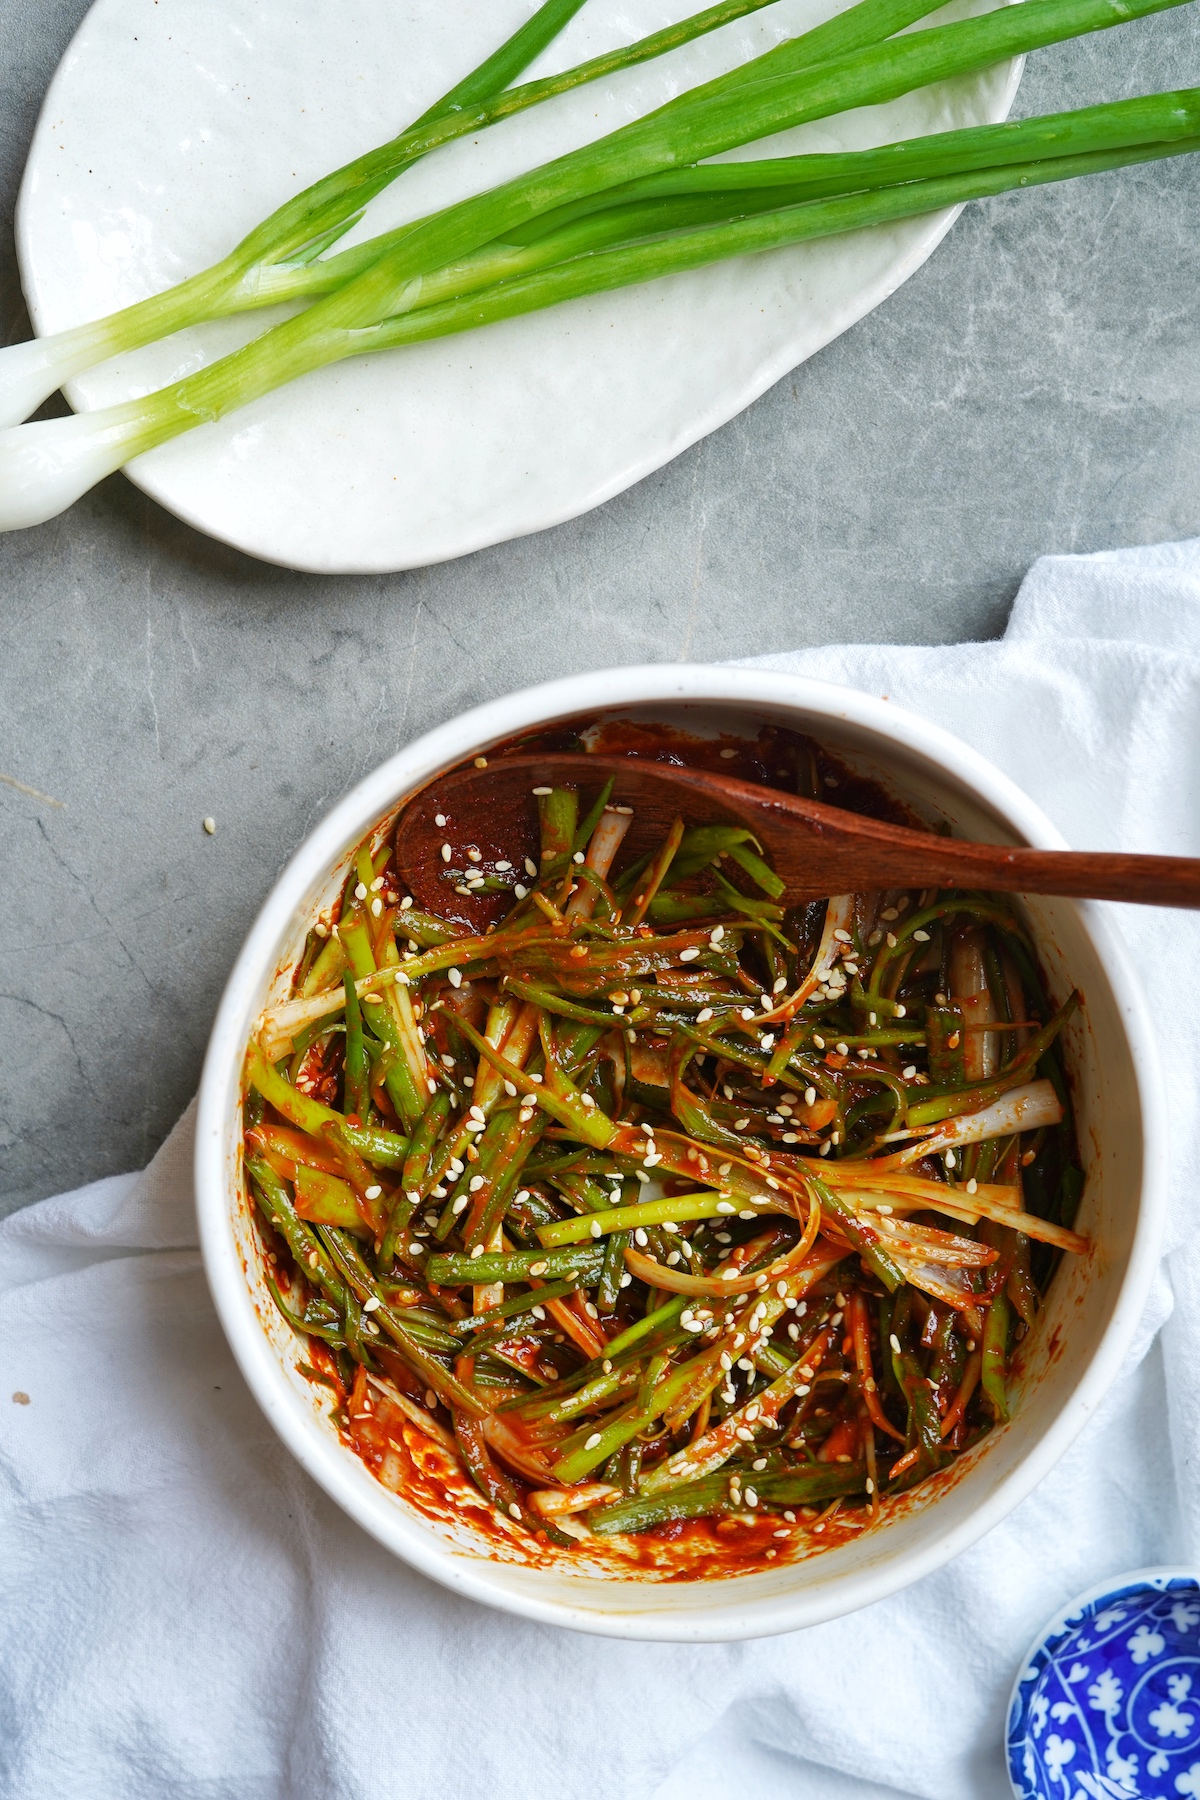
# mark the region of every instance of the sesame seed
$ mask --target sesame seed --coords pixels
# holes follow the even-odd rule
[[[488,765],[487,758],[481,755],[474,758],[474,767],[481,769],[486,769]]]
[[[890,931],[886,935],[886,943],[889,948],[895,948],[898,941],[896,935]]]
[[[950,1170],[955,1168],[957,1161],[956,1155],[953,1149],[946,1151],[944,1160],[946,1168]]]
[[[896,1019],[900,1019],[907,1016],[907,1007],[902,1003],[898,1003],[894,1010]]]
[[[316,935],[320,938],[327,939],[329,935],[329,927],[322,921],[318,921],[313,928]]]
[[[372,1295],[363,1304],[362,1311],[367,1315],[377,1309],[381,1303],[378,1297]]]
[[[919,929],[913,932],[914,941],[924,943],[930,941],[930,933]]]
[[[202,828],[207,835],[214,835],[216,831],[216,823],[214,818],[210,816],[206,816],[202,821]]]
[[[714,1009],[710,1006],[706,1006],[697,1013],[696,1018],[696,1023],[705,1023],[712,1019],[714,1015]]]
[[[734,748],[725,747],[721,749],[719,754],[722,759],[729,760],[733,759],[737,753]]]
[[[902,1071],[902,1077],[906,1080],[912,1080],[917,1073],[916,1065],[910,1064],[905,1067]]]
[[[383,998],[380,994],[370,993],[364,997],[366,1004],[375,1006],[379,1006],[383,1004]]]
[[[747,1487],[744,1491],[744,1497],[746,1505],[752,1509],[756,1508],[758,1504],[758,1497],[756,1492],[753,1488]]]
[[[516,883],[514,886],[514,896],[520,900],[526,898],[529,890],[521,883]]]
[[[573,854],[572,861],[577,865],[582,865],[585,861],[585,856],[582,851],[578,851]]]
[[[452,966],[448,971],[448,979],[451,986],[457,988],[461,985],[462,979],[461,969]]]
[[[735,1431],[735,1435],[740,1441],[749,1442],[753,1440],[753,1434],[746,1426],[738,1426]]]
[[[695,960],[700,954],[699,948],[694,946],[689,946],[681,951],[679,955],[680,962],[689,962]]]
[[[819,1035],[814,1034],[813,1041],[815,1047],[823,1050],[825,1047],[825,1039]]]
[[[637,1227],[634,1233],[635,1241],[639,1247],[646,1247],[648,1240],[646,1232],[642,1227]]]
[[[377,1199],[382,1194],[382,1187],[378,1184],[373,1184],[364,1189],[365,1197],[369,1200]]]
[[[978,1190],[978,1181],[973,1177],[966,1183],[966,1190],[968,1194],[976,1194]]]
[[[839,1041],[835,1047],[838,1054],[844,1056],[848,1054],[849,1048],[845,1041]]]
[[[474,1246],[470,1252],[470,1256],[472,1260],[479,1259],[484,1253],[485,1247],[482,1243]]]
[[[542,797],[550,795],[553,791],[551,787],[547,786],[537,786],[532,789],[532,792],[535,796]]]
[[[889,1337],[889,1344],[894,1354],[901,1355],[901,1344],[896,1334],[892,1333]]]
[[[584,1449],[589,1450],[593,1449],[600,1444],[602,1437],[601,1432],[593,1432],[585,1441]]]

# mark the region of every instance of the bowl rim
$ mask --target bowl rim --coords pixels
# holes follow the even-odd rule
[[[984,756],[939,725],[859,690],[810,677],[745,666],[674,664],[599,670],[529,687],[471,708],[414,739],[357,783],[304,839],[275,880],[234,963],[214,1019],[199,1090],[194,1171],[200,1245],[214,1305],[238,1366],[268,1420],[299,1462],[340,1507],[390,1551],[453,1592],[532,1620],[614,1638],[682,1642],[731,1641],[791,1631],[846,1614],[906,1587],[967,1549],[1033,1490],[1091,1417],[1118,1372],[1139,1319],[1159,1256],[1167,1193],[1167,1124],[1155,1042],[1142,990],[1125,945],[1099,903],[1069,901],[1108,981],[1129,1049],[1143,1136],[1139,1204],[1125,1272],[1107,1326],[1062,1409],[1010,1472],[961,1521],[921,1547],[836,1575],[817,1587],[678,1611],[627,1607],[604,1613],[496,1580],[491,1560],[464,1555],[429,1532],[403,1534],[405,1520],[386,1489],[376,1495],[356,1481],[342,1451],[296,1409],[287,1376],[263,1331],[227,1221],[226,1157],[227,1095],[239,1078],[257,996],[276,963],[280,944],[314,882],[370,824],[438,771],[522,730],[559,718],[644,705],[682,703],[776,706],[872,733],[946,770],[1034,848],[1067,848],[1065,838],[1022,789]]]

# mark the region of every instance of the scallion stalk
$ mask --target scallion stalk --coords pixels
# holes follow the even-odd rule
[[[277,331],[170,389],[96,413],[0,432],[0,527],[10,528],[49,517],[132,456],[310,369],[354,355],[450,335],[571,299],[664,277],[736,255],[746,255],[935,211],[985,196],[1191,151],[1200,143],[1200,90],[1186,90],[1044,119],[937,135],[880,151],[837,154],[826,159],[837,171],[820,175],[821,157],[788,159],[803,166],[803,184],[851,186],[852,191],[609,248],[613,235],[647,229],[647,216],[637,204],[582,218],[524,247],[496,244],[417,283],[407,311],[370,326],[314,326],[322,307],[289,323],[306,331]],[[693,225],[697,208],[741,205],[737,188],[729,184],[708,197],[687,192],[648,199],[656,229],[669,232],[674,204],[677,224]],[[911,170],[954,167],[956,147],[964,150],[965,171],[904,180]],[[1046,157],[1045,149],[1066,143],[1093,147],[1073,154]],[[864,186],[885,171],[893,177],[887,187]],[[1009,159],[999,166],[975,166],[998,154]],[[275,339],[275,358],[262,352]],[[1084,0],[1094,10],[1108,0]]]
[[[101,361],[203,321],[273,305],[296,295],[331,292],[376,260],[380,245],[364,245],[330,260],[323,254],[359,220],[370,201],[415,162],[444,144],[479,131],[557,95],[654,58],[766,6],[776,0],[725,0],[678,24],[555,75],[513,89],[507,85],[545,49],[583,5],[585,0],[546,0],[533,17],[496,52],[396,138],[325,177],[277,209],[218,263],[165,291],[101,319],[0,350],[0,427],[19,423],[64,382]],[[905,22],[930,10],[934,0],[886,0],[906,15]]]

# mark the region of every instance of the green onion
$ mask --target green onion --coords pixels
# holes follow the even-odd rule
[[[0,426],[18,424],[61,384],[97,362],[206,320],[334,289],[375,261],[379,249],[368,244],[328,260],[323,253],[358,222],[369,202],[416,161],[447,142],[476,133],[558,94],[652,59],[770,4],[775,0],[729,0],[657,33],[556,75],[512,89],[507,85],[547,47],[582,6],[585,0],[548,0],[512,38],[398,137],[318,181],[273,212],[222,261],[171,288],[97,321],[0,351]],[[929,10],[929,0],[919,0],[919,11],[904,9],[914,18]]]
[[[376,1079],[364,1094],[357,1031],[377,1042],[353,978],[338,987],[347,1023],[319,1052],[333,1108],[298,1090],[308,1050],[275,1069],[253,1046],[246,1071],[262,1102],[246,1109],[246,1169],[262,1220],[265,1290],[309,1347],[309,1366],[350,1398],[351,1442],[375,1409],[354,1404],[379,1366],[449,1417],[467,1475],[508,1520],[539,1529],[515,1497],[510,1472],[570,1486],[598,1482],[606,1503],[587,1510],[594,1552],[606,1536],[735,1513],[768,1528],[741,1538],[738,1555],[775,1555],[772,1510],[846,1500],[845,1529],[868,1527],[885,1497],[927,1480],[1003,1418],[1015,1400],[1013,1316],[1035,1323],[1048,1270],[1027,1248],[1086,1249],[1054,1222],[1082,1185],[1067,1095],[1044,1081],[1057,1129],[1026,1131],[994,1094],[1047,1052],[1073,999],[982,1085],[964,1070],[932,1088],[937,1035],[917,1030],[912,1045],[878,1041],[878,1062],[818,1061],[800,1045],[851,1037],[859,995],[819,996],[796,1013],[794,1088],[763,1089],[764,1058],[738,1048],[735,1006],[763,976],[761,937],[726,925],[718,939],[639,923],[634,897],[661,868],[683,902],[711,890],[710,853],[745,847],[714,830],[677,827],[658,855],[603,869],[619,902],[604,924],[569,911],[544,924],[522,900],[485,940],[467,940],[459,956],[486,948],[495,991],[482,1032],[464,1020],[443,952],[409,961],[404,996],[434,1070],[454,1045],[454,1083],[437,1089],[407,1138],[388,1129],[393,1107]],[[988,897],[946,894],[918,916],[942,923],[966,910],[980,957],[994,959],[1009,1024],[1049,1012],[1019,920]],[[701,984],[730,1015],[703,1038],[677,1029],[658,1085],[633,1078],[640,1049],[662,1054],[661,1011],[619,992],[643,980],[670,991],[703,956]],[[559,896],[607,789],[583,781],[539,795],[543,862],[534,893]],[[896,1005],[916,1020],[959,1005],[960,969],[931,1010],[941,968],[916,973],[866,924],[843,945],[872,982],[886,969]],[[940,1136],[896,1153],[898,1106],[921,1093],[938,1114],[929,1128],[957,1134],[955,1186],[898,1168]],[[357,979],[376,957],[353,901],[339,926]],[[991,157],[1063,138],[1044,122],[989,135]],[[572,993],[612,995],[624,1014],[563,1020]],[[832,942],[835,921],[874,911],[878,896],[830,902],[819,945]],[[822,208],[896,192],[895,184],[801,203]],[[361,880],[386,865],[364,845],[354,863]],[[804,1117],[819,1096],[837,1109],[822,1125]],[[504,985],[529,966],[538,976],[516,997]],[[368,1144],[387,1153],[378,1181],[364,1160]],[[360,1101],[357,1139],[343,1123],[350,1096]],[[910,893],[879,919],[915,916]],[[797,1253],[805,1214],[814,1234],[803,1261]],[[790,1520],[798,1548],[812,1514]],[[646,1258],[629,1251],[630,1233],[646,1237]],[[983,1221],[979,1237],[965,1240],[958,1224]],[[730,1294],[734,1269],[753,1292]],[[718,1116],[726,1142],[707,1141]],[[661,1303],[672,1282],[690,1289]]]
[[[392,247],[336,293],[175,387],[80,419],[50,421],[0,434],[0,527],[46,519],[128,458],[310,370],[347,356],[446,335],[570,299],[702,266],[713,261],[930,212],[974,198],[1192,149],[1195,92],[1160,96],[1136,102],[1133,111],[1092,107],[1083,121],[1066,127],[1068,144],[1094,146],[1052,158],[1043,121],[1014,124],[1006,137],[967,143],[969,162],[1023,142],[1039,159],[900,181],[881,188],[781,208],[609,249],[615,232],[647,229],[647,216],[590,215],[525,246],[489,241],[557,207],[847,107],[882,102],[909,90],[1084,31],[1101,29],[1179,0],[1026,0],[1026,4],[953,25],[931,28],[815,66],[695,99],[688,97],[547,166],[390,235]],[[708,195],[654,196],[637,204],[655,208],[651,223],[665,230],[675,203],[686,226],[723,196],[737,203],[735,187]],[[903,149],[914,169],[948,157],[949,147],[918,140]],[[902,154],[886,165],[895,175],[905,167]],[[848,180],[845,157],[832,180]]]

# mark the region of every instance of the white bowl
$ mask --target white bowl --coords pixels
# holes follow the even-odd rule
[[[834,685],[761,671],[707,666],[654,666],[594,673],[533,688],[477,708],[411,743],[354,789],[303,844],[273,888],[236,962],[214,1025],[200,1092],[195,1180],[201,1241],[215,1304],[243,1374],[274,1427],[308,1472],[364,1529],[419,1570],[457,1592],[533,1619],[617,1637],[683,1641],[729,1640],[783,1632],[823,1621],[884,1597],[947,1562],[1000,1520],[1049,1470],[1095,1409],[1122,1361],[1155,1265],[1165,1203],[1165,1127],[1151,1031],[1126,953],[1098,907],[1088,903],[1030,897],[1023,907],[1055,998],[1078,986],[1086,1001],[1064,1036],[1087,1184],[1078,1224],[1095,1245],[1087,1257],[1064,1257],[1036,1327],[1022,1347],[1024,1369],[1013,1419],[961,1458],[946,1476],[885,1507],[876,1527],[809,1559],[742,1576],[674,1583],[622,1579],[495,1559],[468,1530],[433,1525],[384,1487],[338,1438],[319,1392],[297,1371],[301,1345],[270,1302],[240,1176],[240,1088],[245,1046],[263,1005],[282,996],[311,920],[340,888],[351,851],[366,833],[437,772],[526,729],[571,717],[635,713],[697,730],[755,731],[767,722],[808,732],[928,817],[945,817],[960,836],[1056,849],[1064,841],[1037,807],[996,768],[946,732],[894,706]]]

